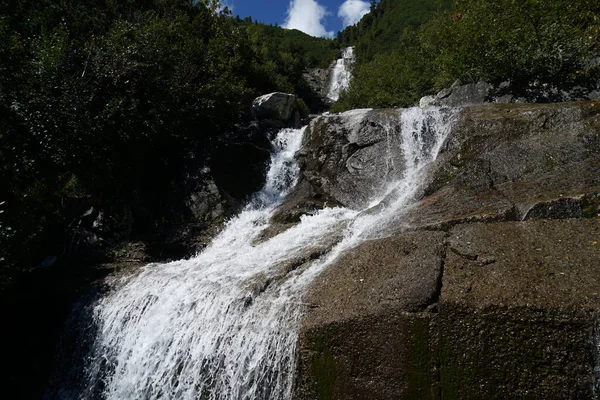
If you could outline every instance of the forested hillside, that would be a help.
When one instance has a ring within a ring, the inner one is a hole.
[[[355,45],[358,59],[352,84],[335,106],[335,111],[363,107],[407,106],[454,82],[509,81],[513,86],[552,83],[584,86],[598,80],[600,48],[600,3],[583,0],[564,1],[556,0],[523,1],[515,0],[384,0],[372,3],[371,11],[357,24],[339,33],[337,40],[316,39],[302,33],[235,18],[216,1],[146,0],[72,2],[65,0],[0,0],[0,238],[2,274],[35,265],[46,255],[65,255],[75,218],[66,204],[84,199],[84,203],[133,210],[133,234],[150,230],[164,221],[182,221],[188,218],[172,205],[179,202],[188,172],[201,170],[216,143],[235,130],[234,126],[248,118],[248,105],[255,96],[277,90],[296,93],[306,101],[312,94],[301,73],[309,67],[327,67],[338,55],[341,46]]]
[[[467,83],[483,80],[490,82],[508,82],[514,87],[526,87],[530,85],[565,85],[569,87],[586,86],[600,79],[600,3],[587,0],[564,1],[560,0],[500,0],[496,1],[482,0],[429,1],[413,0],[382,0],[357,25],[346,29],[337,36],[342,44],[357,46],[358,58],[352,85],[334,108],[338,110],[363,107],[411,106],[421,97],[448,86],[457,80]]]
[[[216,1],[158,0],[97,0],[82,2],[62,0],[0,0],[0,248],[1,282],[15,273],[35,266],[50,254],[63,259],[78,240],[72,225],[82,210],[71,203],[92,204],[127,211],[125,215],[133,220],[133,236],[150,231],[162,221],[180,222],[188,218],[177,209],[186,176],[200,170],[217,142],[248,116],[250,102],[258,95],[277,90],[308,96],[302,73],[307,67],[328,65],[339,53],[337,41],[313,38],[302,33],[236,19]]]
[[[402,49],[402,38],[405,32],[415,30],[437,11],[451,9],[453,0],[382,0],[378,3],[372,2],[371,11],[363,17],[359,23],[349,26],[342,31],[338,33],[337,39],[344,46],[356,46],[355,53],[362,63],[372,61],[376,55]]]

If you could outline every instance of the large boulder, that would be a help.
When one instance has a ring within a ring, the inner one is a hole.
[[[256,98],[253,102],[251,110],[253,118],[258,120],[269,119],[284,121],[290,120],[296,99],[295,95],[278,92],[275,92]]]
[[[329,114],[323,115],[312,121],[305,133],[303,147],[300,157],[304,177],[320,192],[341,204],[353,208],[362,208],[375,196],[380,194],[388,182],[400,178],[404,169],[404,157],[402,151],[402,139],[400,134],[398,121],[400,114],[400,110],[373,110],[366,109],[351,111],[339,114]]]
[[[511,102],[511,98],[492,98],[495,88],[493,85],[483,81],[473,84],[461,85],[457,81],[449,88],[443,89],[435,95],[421,98],[419,105],[421,108],[434,106],[439,107],[462,107],[470,105],[481,104],[488,102],[502,102],[500,103]]]

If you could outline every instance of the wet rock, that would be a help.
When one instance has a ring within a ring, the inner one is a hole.
[[[429,195],[446,186],[452,186],[459,190],[479,190],[490,188],[500,193],[517,208],[519,216],[524,218],[526,212],[537,204],[567,196],[579,197],[595,193],[598,187],[598,180],[595,176],[600,149],[600,119],[593,103],[580,103],[571,105],[558,104],[538,105],[502,105],[474,106],[465,109],[442,153],[429,169],[427,180],[423,190],[425,195]]]
[[[437,378],[437,368],[435,356],[436,316],[430,313],[414,313],[394,312],[390,311],[383,314],[361,316],[357,318],[302,330],[299,340],[301,344],[297,372],[295,399],[327,399],[378,400],[401,399],[434,399],[438,393]]]
[[[376,314],[390,308],[406,311],[422,311],[435,299],[441,270],[444,236],[443,232],[419,232],[406,234],[396,237],[368,241],[349,251],[327,268],[311,286],[305,298],[309,303],[319,305],[318,309],[308,314],[304,326],[322,325],[370,314]]]
[[[324,97],[326,97],[329,85],[331,69],[329,68],[314,68],[307,71],[303,73],[303,76],[309,85],[312,91],[317,95]]]
[[[482,182],[476,177],[477,171],[470,175],[466,185],[458,176],[452,185],[446,186],[409,207],[392,219],[384,232],[389,234],[418,229],[439,229],[446,230],[457,224],[472,222],[491,222],[545,218],[550,219],[593,217],[598,215],[597,195],[600,191],[600,160],[592,158],[585,161],[558,166],[544,174],[525,175],[514,181],[510,181],[485,189],[475,182]]]
[[[286,127],[284,122],[271,119],[266,119],[259,121],[253,121],[245,125],[239,125],[216,144],[212,152],[209,165],[210,175],[208,175],[207,185],[202,190],[210,189],[210,183],[211,179],[217,187],[222,198],[225,207],[230,211],[236,211],[245,204],[250,195],[258,191],[264,186],[273,148],[271,142],[280,130]]]
[[[300,338],[300,354],[298,398],[367,399],[413,398],[418,394],[425,395],[431,391],[435,379],[433,357],[430,350],[431,315],[421,312],[437,300],[442,264],[444,234],[439,232],[421,232],[367,242],[348,252],[322,273],[309,289],[304,301],[312,305],[303,323]]]
[[[184,202],[196,221],[210,222],[223,216],[225,211],[222,197],[216,184],[212,178],[210,168],[205,167],[200,173],[195,180],[196,184],[195,190],[191,191]]]
[[[476,106],[465,109],[443,153],[430,168],[428,183],[424,189],[425,198],[394,218],[389,227],[390,232],[400,232],[409,229],[446,229],[458,223],[471,222],[519,220],[535,218],[574,218],[597,215],[595,205],[585,199],[594,199],[600,191],[600,125],[598,115],[592,103],[582,103],[575,105],[504,105]]]
[[[359,208],[365,205],[373,196],[382,191],[388,181],[399,178],[402,174],[404,162],[401,145],[402,141],[399,131],[399,110],[354,110],[340,114],[324,115],[314,120],[306,131],[303,144],[305,149],[300,155],[300,162],[303,169],[303,175],[316,190],[344,205],[353,208]]]
[[[305,180],[301,180],[291,192],[287,196],[283,203],[277,208],[270,219],[268,227],[263,231],[255,241],[256,244],[261,243],[278,235],[295,226],[301,222],[301,218],[306,215],[312,215],[325,208],[330,207],[338,207],[339,203],[315,191],[313,187]]]
[[[449,247],[457,251],[447,254],[442,298],[454,301],[468,301],[469,305],[479,307],[502,304],[516,306],[548,308],[576,308],[595,310],[600,304],[600,280],[590,278],[598,273],[600,256],[600,219],[579,219],[575,220],[547,220],[490,224],[473,224],[456,226],[450,233]],[[496,263],[484,269],[477,269],[470,259],[459,254],[471,254],[475,261],[482,257],[494,256]],[[468,283],[473,289],[466,295],[460,288]]]
[[[434,96],[427,96],[421,99],[419,104],[422,108],[434,106],[442,107],[460,107],[477,104],[482,104],[486,102],[494,88],[494,86],[486,82],[480,82],[473,84],[461,85],[457,82],[447,89],[444,89]]]
[[[312,112],[322,112],[328,110],[331,106],[333,102],[328,97],[328,93],[330,85],[332,68],[335,64],[335,60],[328,68],[316,68],[307,70],[303,74],[303,78],[307,83],[311,93],[310,99],[307,103],[307,105]]]
[[[438,230],[447,230],[457,224],[469,222],[489,222],[515,220],[517,216],[513,204],[505,198],[502,194],[495,190],[464,190],[449,186],[444,188],[409,207],[403,212],[395,216],[386,230],[387,234],[419,229]]]
[[[260,292],[264,292],[270,287],[271,283],[285,278],[293,271],[300,270],[307,267],[314,261],[330,252],[334,246],[340,242],[343,238],[343,230],[345,223],[342,221],[332,227],[330,234],[322,238],[321,241],[306,246],[294,257],[281,259],[278,264],[268,271],[253,278],[252,287],[260,289]],[[269,238],[262,237],[255,241],[255,246],[270,245],[265,243]],[[276,234],[283,233],[294,226],[287,226],[281,231]],[[250,288],[250,292],[255,296],[257,290]],[[276,224],[274,230],[282,224]],[[270,232],[269,227],[266,232]],[[280,288],[276,284],[275,288]],[[268,234],[264,233],[261,236]]]
[[[268,225],[258,236],[253,242],[254,246],[255,245],[262,243],[280,234],[297,225],[297,223],[281,223],[273,222]]]
[[[298,398],[359,399],[461,398],[466,399],[547,398],[594,398],[598,380],[597,326],[600,315],[600,288],[597,277],[600,252],[600,110],[593,102],[565,104],[503,104],[467,107],[461,111],[460,117],[437,160],[427,168],[419,201],[392,218],[377,234],[385,239],[372,240],[350,251],[321,275],[308,292],[306,302],[312,305],[301,329]],[[344,146],[350,142],[340,128],[325,127],[323,137],[311,138],[317,145],[305,154],[309,172],[307,179],[318,191],[336,198],[345,195],[336,174],[351,174]],[[444,276],[432,292],[426,261],[408,254],[395,260],[393,255],[406,250],[404,237],[422,238],[425,234],[438,235],[428,248],[418,239],[416,247],[435,260],[439,246],[443,246],[439,276]],[[425,280],[418,284],[403,268],[416,271]],[[384,297],[400,284],[399,297]],[[380,148],[379,158],[386,157]]]
[[[278,207],[271,219],[271,223],[289,223],[294,224],[300,222],[301,216],[312,214],[327,207],[335,207],[340,205],[335,200],[317,192],[314,189],[306,180],[302,180],[292,191],[287,197],[281,206]]]
[[[451,231],[446,259],[439,313],[440,321],[440,380],[443,392],[458,398],[498,399],[527,397],[555,399],[576,398],[593,398],[594,362],[596,351],[595,327],[599,317],[600,282],[596,277],[598,273],[600,220],[537,221],[490,224],[460,225]],[[481,263],[492,258],[494,263]]]
[[[463,187],[475,185],[481,180],[481,174],[485,174],[494,185],[518,180],[526,176],[530,178],[542,176],[558,165],[584,161],[591,156],[596,157],[600,152],[600,118],[595,104],[588,102],[569,105],[561,104],[527,105],[498,105],[476,106],[465,108],[442,154],[436,161],[430,178],[431,182],[425,192],[431,193],[445,185],[456,183],[456,178],[461,177]]]

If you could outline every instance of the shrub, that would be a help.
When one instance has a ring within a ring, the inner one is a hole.
[[[465,83],[483,80],[491,82],[510,81],[515,87],[538,83],[545,83],[576,86],[595,84],[600,77],[600,2],[585,0],[564,1],[560,0],[455,0],[453,8],[439,11],[429,18],[414,31],[406,28],[402,35],[396,34],[395,40],[388,40],[387,48],[394,48],[378,54],[370,61],[360,60],[348,92],[341,96],[334,109],[340,111],[348,108],[402,106],[414,104],[420,97],[447,86],[458,80]],[[367,23],[380,27],[378,20],[387,21],[385,15],[377,17],[383,11],[398,13],[390,0],[379,3],[376,15],[362,21],[357,28],[346,31],[344,38]],[[366,34],[355,40],[361,45]]]
[[[597,54],[600,3],[587,0],[560,1],[554,0],[457,0],[453,11],[439,13],[421,28],[420,42],[433,57],[433,62],[439,73],[436,82],[438,87],[450,84],[454,80],[459,79],[464,82],[507,80],[515,82],[553,82],[577,79],[588,76],[590,72],[586,66]]]

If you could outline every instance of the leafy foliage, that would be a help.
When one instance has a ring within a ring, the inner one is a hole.
[[[275,90],[303,93],[302,71],[310,66],[327,64],[337,55],[336,41],[312,38],[302,33],[235,19],[214,0],[93,0],[82,2],[55,0],[0,0],[0,204],[0,245],[3,265],[35,265],[48,254],[60,255],[68,238],[65,233],[75,217],[65,204],[67,198],[85,203],[133,209],[134,228],[148,230],[163,220],[181,220],[182,216],[171,206],[181,200],[185,177],[205,164],[217,142],[247,117],[251,100],[258,95]]]
[[[434,56],[435,67],[441,72],[436,83],[445,84],[459,78],[463,82],[506,80],[517,82],[530,82],[536,80],[546,82],[576,79],[578,75],[586,74],[586,63],[594,57],[594,49],[598,44],[598,17],[600,13],[600,3],[583,0],[576,0],[567,2],[555,0],[498,0],[494,1],[474,0],[456,1],[454,11],[441,13],[423,27],[421,41]]]
[[[373,60],[366,63],[360,63],[355,67],[350,87],[347,91],[342,92],[338,102],[334,103],[333,111],[341,111],[349,109],[365,107],[374,108],[403,106],[415,103],[423,93],[427,93],[432,89],[435,71],[430,68],[429,55],[421,48],[416,40],[414,32],[407,29],[400,42],[403,46],[393,51],[376,55]]]
[[[406,31],[414,31],[424,22],[429,19],[434,12],[451,7],[451,0],[381,0],[376,6],[374,1],[371,6],[371,12],[365,15],[356,25],[350,26],[338,33],[338,41],[344,46],[356,46],[355,53],[360,63],[366,63],[373,60],[376,56],[394,51],[398,52],[405,46],[406,36]]]
[[[308,103],[308,99],[311,95],[309,87],[303,77],[303,72],[308,68],[327,67],[339,56],[339,44],[333,39],[317,39],[297,30],[285,30],[275,26],[252,23],[247,20],[242,21],[238,20],[238,25],[246,30],[250,46],[255,56],[251,65],[251,75],[249,79],[256,88],[262,93],[267,93],[275,91],[280,91],[297,94]]]
[[[598,58],[600,54],[600,3],[586,0],[563,1],[557,0],[455,0],[451,8],[447,2],[437,3],[438,11],[432,14],[434,3],[411,0],[382,0],[372,15],[367,15],[356,25],[339,34],[343,44],[356,44],[359,57],[355,77],[347,93],[343,94],[334,109],[339,110],[362,107],[407,106],[415,103],[417,99],[449,85],[457,80],[466,83],[484,80],[492,82],[509,81],[518,87],[536,83],[567,83],[573,86],[597,81],[600,76]],[[391,28],[393,20],[401,22]]]

